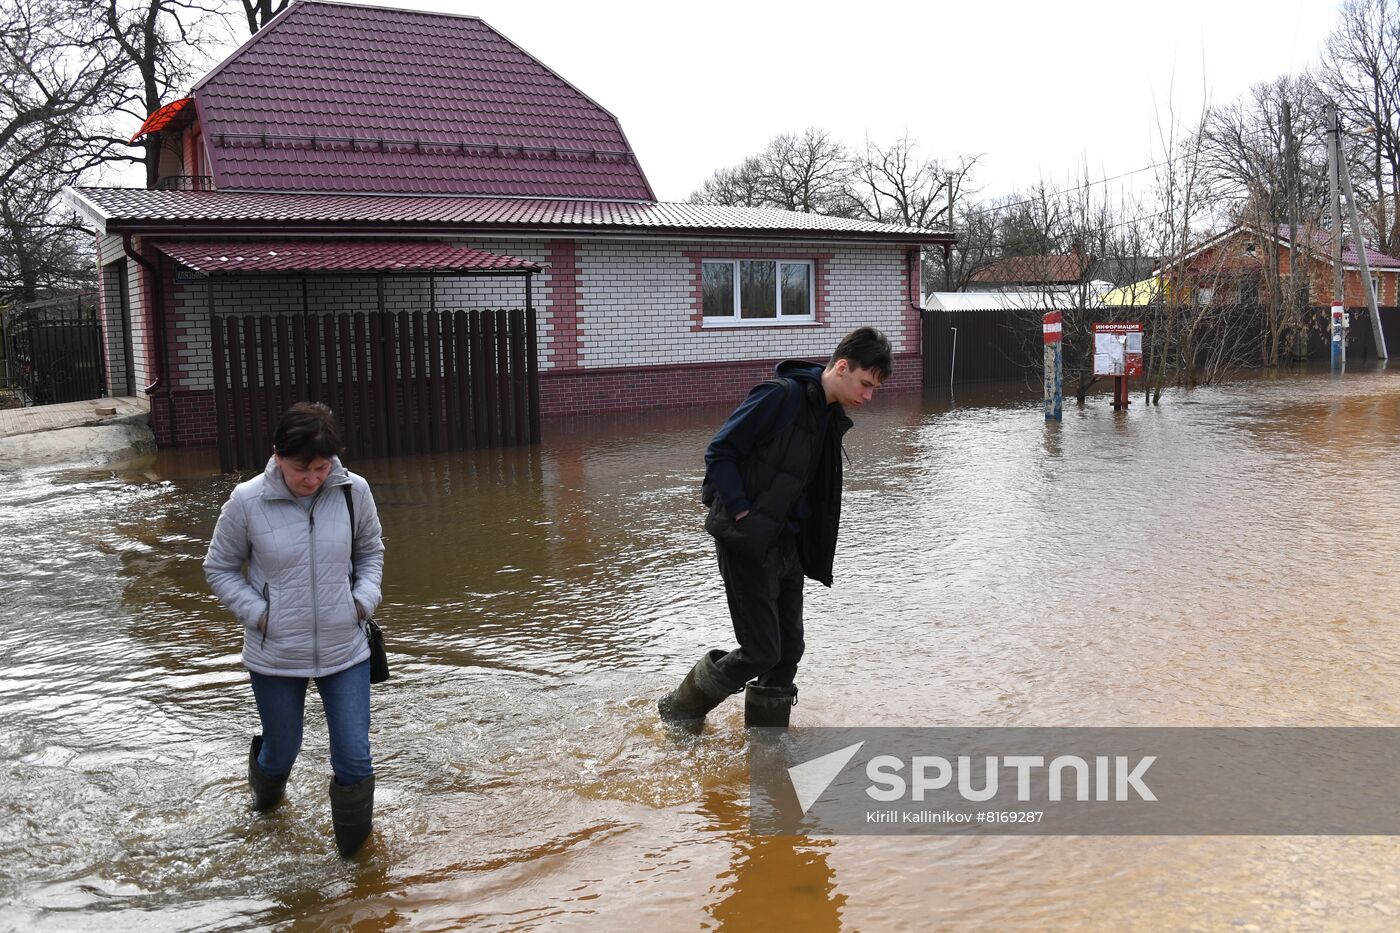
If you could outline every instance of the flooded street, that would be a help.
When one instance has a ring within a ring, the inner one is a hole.
[[[265,817],[249,812],[245,756],[257,719],[240,652],[240,627],[205,588],[200,562],[233,477],[214,477],[211,457],[166,454],[138,471],[0,473],[0,929],[45,930],[461,929],[868,930],[943,928],[1393,929],[1400,924],[1400,840],[1388,837],[752,838],[741,700],[726,703],[697,740],[677,740],[659,726],[654,703],[706,649],[734,641],[698,495],[704,446],[728,408],[549,422],[541,448],[346,464],[372,482],[386,533],[384,628],[395,676],[372,692],[377,834],[361,864],[335,858],[326,793],[329,763],[319,701],[309,701],[306,742],[282,807]],[[885,398],[853,416],[835,589],[807,584],[807,643],[794,726],[1396,725],[1400,708],[1400,371],[1298,375],[1172,394],[1116,415],[1102,396],[1047,426],[1034,396],[1014,386]]]

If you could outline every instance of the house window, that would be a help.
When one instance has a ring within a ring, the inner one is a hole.
[[[1255,256],[1257,247],[1256,241],[1250,240],[1245,242],[1244,247],[1245,253],[1250,256]]]
[[[1242,279],[1239,283],[1239,305],[1247,307],[1258,305],[1259,300],[1259,284],[1257,280],[1249,279]]]
[[[1381,303],[1381,280],[1379,274],[1371,274],[1371,280],[1372,296],[1378,307]]]
[[[1198,306],[1203,307],[1210,305],[1214,297],[1214,288],[1210,287],[1198,287],[1196,290],[1196,300]]]
[[[773,324],[810,322],[814,320],[814,263],[806,260],[707,260],[702,262],[703,315],[706,324]]]

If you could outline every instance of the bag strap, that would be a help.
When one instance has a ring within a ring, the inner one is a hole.
[[[789,377],[777,376],[773,381],[783,386],[785,392],[783,410],[775,436],[788,428],[803,416],[802,402],[803,404],[802,389],[798,384],[796,380]],[[795,432],[788,432],[782,452],[782,460],[786,461]]]
[[[356,533],[356,529],[355,516],[351,484],[347,484],[341,487],[344,494],[345,499],[349,516],[351,535],[351,561],[350,578],[352,587],[354,586],[355,580],[354,560],[353,556]]]
[[[783,413],[778,430],[782,430],[786,426],[789,419],[800,416],[802,399],[800,398],[801,390],[796,380],[790,377],[777,376],[772,380],[783,387],[784,393]]]
[[[353,552],[356,536],[355,514],[352,493],[352,484],[347,484],[341,487],[344,494],[350,521],[351,543],[350,580],[352,591],[356,581]],[[372,617],[367,616],[363,621],[363,626],[367,636],[370,632],[370,626],[375,625]]]

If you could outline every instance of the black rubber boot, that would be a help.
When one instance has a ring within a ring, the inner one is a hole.
[[[745,697],[745,727],[765,727],[788,728],[791,710],[797,701],[797,688],[793,686],[783,687],[763,686],[751,682],[746,688]]]
[[[258,756],[263,743],[261,734],[252,738],[248,762],[248,780],[254,796],[254,809],[258,812],[265,812],[276,806],[283,798],[288,775],[272,776],[265,772],[258,763]]]
[[[657,702],[662,721],[698,732],[707,713],[742,688],[722,676],[715,663],[727,653],[722,650],[714,648],[701,658],[686,676],[682,684]]]
[[[350,858],[358,851],[371,832],[372,826],[373,800],[375,779],[372,775],[355,784],[347,786],[339,785],[332,781],[329,790],[334,830],[338,851],[342,858]]]

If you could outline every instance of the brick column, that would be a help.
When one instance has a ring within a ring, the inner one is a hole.
[[[550,341],[548,367],[554,370],[578,369],[581,358],[581,313],[580,288],[574,240],[556,240],[549,243],[549,275]]]

